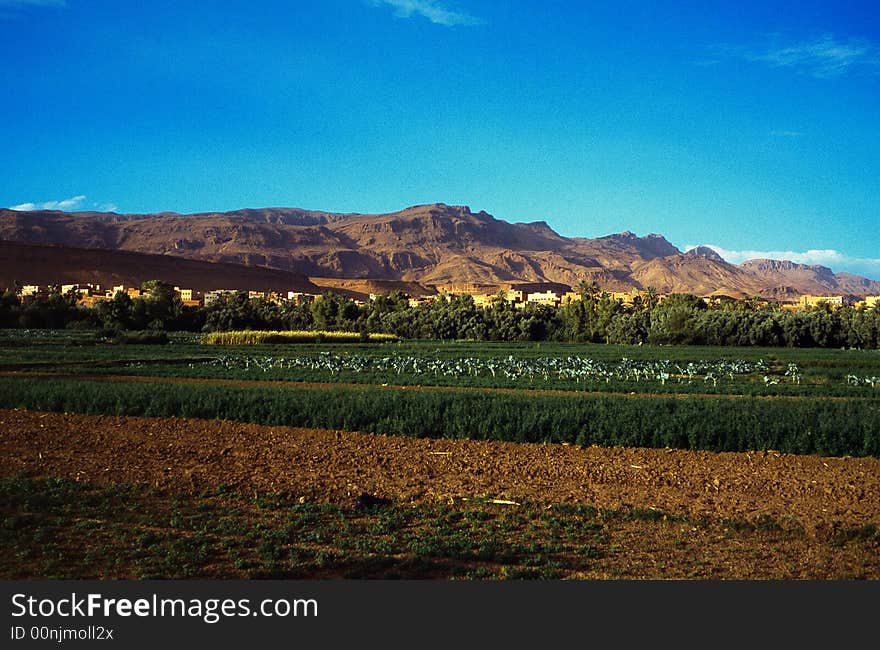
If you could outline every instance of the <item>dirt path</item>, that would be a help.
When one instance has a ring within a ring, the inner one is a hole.
[[[416,439],[325,430],[262,426],[238,422],[172,418],[89,416],[0,409],[0,473],[7,475],[22,471],[36,475],[51,475],[104,483],[133,482],[181,492],[212,490],[224,484],[243,490],[282,492],[308,500],[350,505],[362,491],[408,503],[487,497],[544,504],[581,504],[613,508],[657,508],[665,512],[716,519],[759,520],[762,515],[811,531],[828,527],[880,524],[880,459],[782,455],[774,452],[719,453],[631,448],[609,448],[451,440]]]

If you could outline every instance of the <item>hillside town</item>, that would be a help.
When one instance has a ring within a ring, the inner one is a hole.
[[[525,308],[528,304],[560,307],[583,298],[583,292],[574,290],[562,291],[557,284],[550,285],[556,290],[533,283],[528,285],[503,285],[500,289],[495,285],[465,284],[441,285],[435,287],[436,293],[418,296],[406,296],[411,307],[428,304],[441,297],[451,299],[460,296],[470,296],[475,307],[488,307],[500,299],[518,308]],[[122,293],[133,299],[142,296],[143,288],[121,285],[104,288],[100,284],[84,283],[49,285],[21,285],[16,292],[22,302],[28,299],[45,299],[53,293],[77,294],[76,303],[84,307],[94,308],[99,302],[112,299],[117,293]],[[846,305],[856,308],[872,308],[880,304],[880,296],[828,295],[812,295],[806,294],[793,301],[780,301],[773,304],[781,309],[795,311],[826,305],[832,308]],[[202,292],[189,288],[174,286],[174,293],[183,305],[189,307],[209,307],[222,297],[241,293],[239,288],[218,289]],[[625,307],[631,306],[637,301],[651,300],[658,305],[670,294],[657,293],[650,289],[646,290],[634,289],[628,292],[605,291],[593,286],[594,291]],[[250,290],[245,292],[249,299],[260,299],[275,303],[289,302],[296,305],[307,304],[315,300],[320,294],[292,291],[287,292]],[[722,294],[711,294],[700,298],[709,305],[737,300]],[[362,306],[384,294],[370,293],[366,299],[352,299],[356,305]],[[754,299],[757,306],[771,306],[767,299]]]

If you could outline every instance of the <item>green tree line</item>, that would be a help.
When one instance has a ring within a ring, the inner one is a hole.
[[[132,298],[122,292],[90,309],[76,303],[76,293],[52,293],[46,298],[26,297],[22,303],[11,289],[0,294],[0,328],[93,328],[111,331],[142,330],[204,332],[238,330],[341,330],[365,333],[391,333],[407,339],[465,339],[489,341],[559,341],[628,344],[688,344],[730,346],[770,346],[880,349],[880,309],[823,305],[794,312],[748,299],[711,305],[690,294],[672,294],[661,301],[652,291],[627,306],[593,285],[579,287],[581,298],[558,308],[530,303],[518,307],[504,300],[500,293],[489,307],[476,307],[471,296],[442,297],[411,307],[404,293],[395,292],[362,305],[330,291],[306,305],[249,297],[245,291],[224,295],[207,307],[183,306],[170,285],[156,280],[144,283],[142,297]]]

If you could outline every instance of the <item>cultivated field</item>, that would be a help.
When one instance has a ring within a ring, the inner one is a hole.
[[[411,342],[315,343],[237,346],[201,345],[197,336],[172,336],[168,345],[128,345],[104,343],[92,332],[0,332],[0,442],[4,521],[2,574],[7,577],[207,577],[722,578],[879,578],[880,566],[880,352],[837,350]],[[357,504],[362,492],[380,500]]]

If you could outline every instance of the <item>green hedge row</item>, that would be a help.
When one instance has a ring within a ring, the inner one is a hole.
[[[319,342],[338,343],[379,342],[390,342],[397,341],[398,337],[393,334],[339,331],[308,331],[300,330],[278,331],[246,330],[248,331],[230,331],[210,332],[201,339],[202,343],[208,345],[249,345],[311,343]]]
[[[94,414],[196,417],[304,427],[332,428],[419,437],[467,438],[519,442],[567,442],[582,445],[662,447],[716,451],[778,450],[784,453],[865,456],[880,456],[880,401],[873,399],[780,399],[705,397],[648,397],[595,394],[552,395],[483,393],[476,391],[389,389],[379,387],[322,389],[299,387],[272,387],[240,388],[163,382],[125,383],[46,379],[0,378],[0,403],[3,407]]]

